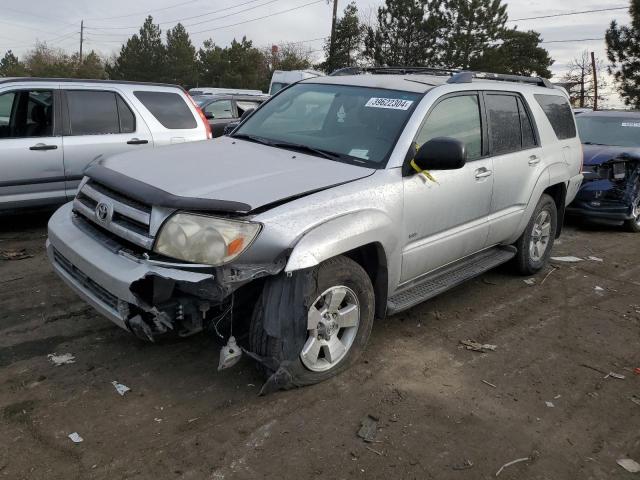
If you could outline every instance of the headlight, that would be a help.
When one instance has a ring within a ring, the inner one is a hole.
[[[169,218],[161,229],[154,247],[155,252],[170,257],[190,262],[206,264],[215,266],[229,262],[245,250],[255,238],[261,228],[260,224],[216,218],[197,214],[178,213]]]

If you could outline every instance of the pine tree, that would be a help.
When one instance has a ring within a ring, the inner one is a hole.
[[[377,17],[377,26],[367,27],[364,56],[371,62],[378,66],[417,66],[437,64],[440,48],[443,20],[441,6],[445,0],[385,0],[385,5],[378,8]]]
[[[168,81],[187,87],[194,86],[197,82],[196,55],[196,51],[191,41],[187,32],[182,24],[178,23],[174,28],[167,31],[167,40],[166,53],[167,57],[166,66],[166,72],[165,76]]]
[[[471,60],[470,66],[472,70],[519,75],[534,75],[549,78],[552,74],[549,68],[553,63],[548,51],[540,46],[540,34],[534,31],[521,32],[515,29],[505,29],[500,36],[501,44],[494,46],[489,46]]]
[[[335,31],[335,37],[333,40],[333,53],[331,56],[331,39],[327,39],[325,43],[324,48],[327,59],[319,67],[329,73],[341,68],[358,65],[364,37],[365,30],[358,17],[358,10],[354,1],[345,8],[343,16],[337,21]]]
[[[76,78],[99,79],[106,79],[105,64],[101,57],[93,50],[84,56],[82,62],[80,63],[78,54],[74,54],[71,58],[72,62],[76,64],[74,75]]]
[[[445,0],[444,11],[446,26],[445,40],[442,49],[442,63],[449,68],[469,68],[473,61],[480,56],[503,35],[507,19],[506,6],[501,4],[501,0]]]
[[[628,26],[619,26],[614,19],[606,33],[607,56],[611,64],[609,71],[613,74],[620,93],[625,103],[635,108],[640,108],[640,0],[631,0],[629,12],[632,23]]]
[[[121,49],[120,53],[113,63],[107,67],[110,78],[117,79],[145,81],[160,81],[166,78],[166,69],[165,65],[166,49],[162,42],[160,26],[153,24],[152,16],[148,16],[138,34],[134,34]]]
[[[0,77],[14,77],[27,76],[28,74],[24,64],[15,56],[11,50],[8,50],[0,61]]]
[[[222,57],[223,49],[215,44],[212,39],[208,39],[203,42],[203,46],[198,50],[197,57],[197,64],[199,83],[200,86],[216,87],[220,86],[223,73],[227,66],[224,63]]]

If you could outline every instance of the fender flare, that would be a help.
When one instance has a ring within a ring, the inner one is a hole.
[[[285,273],[313,267],[328,259],[371,243],[377,243],[381,245],[386,255],[395,248],[399,237],[394,233],[398,229],[394,221],[382,211],[370,209],[357,211],[333,218],[321,224],[306,232],[294,246],[285,268]]]

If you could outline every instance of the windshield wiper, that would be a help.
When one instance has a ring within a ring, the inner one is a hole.
[[[246,134],[239,133],[231,136],[231,138],[237,138],[246,140],[261,144],[266,145],[272,146],[273,145],[271,141],[267,139],[258,136]]]
[[[269,144],[275,147],[294,150],[302,152],[310,153],[325,158],[332,160],[348,158],[348,156],[326,150],[317,148],[311,147],[307,145],[281,141],[273,141]]]
[[[592,142],[586,141],[588,142],[583,142],[583,144],[588,145],[595,145],[604,146],[608,146],[610,145],[600,143]]]

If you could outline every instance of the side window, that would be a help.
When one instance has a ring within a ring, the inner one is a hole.
[[[120,96],[121,95],[116,94],[116,98],[117,102],[119,119],[120,133],[133,133],[136,129],[135,116],[128,105],[126,103]]]
[[[531,118],[530,117],[524,105],[522,100],[518,97],[518,109],[520,113],[520,119],[522,134],[522,149],[528,149],[534,147],[537,145]]]
[[[68,108],[70,135],[89,135],[112,134],[120,133],[120,129],[116,93],[105,91],[77,90],[70,90],[66,92]]]
[[[543,110],[553,129],[558,139],[562,140],[576,137],[576,131],[573,114],[567,99],[563,96],[557,95],[550,95],[534,94],[536,100]]]
[[[485,99],[489,131],[489,147],[492,155],[500,155],[520,150],[522,145],[522,136],[520,124],[520,113],[518,107],[518,98],[512,95],[486,94]]]
[[[416,142],[421,145],[436,137],[450,137],[462,141],[466,144],[468,160],[475,160],[481,157],[482,151],[482,133],[479,103],[477,95],[462,95],[444,99],[435,106],[423,124],[416,138]]]
[[[220,100],[211,103],[206,106],[204,110],[205,115],[209,116],[214,115],[209,118],[215,119],[229,119],[233,118],[233,114],[232,105],[230,100]]]
[[[167,129],[192,129],[197,127],[197,121],[182,96],[176,93],[171,92],[149,91],[135,91],[134,94],[151,114]]]
[[[26,90],[10,92],[0,95],[0,138],[14,138],[45,137],[53,135],[53,92],[49,90]]]

